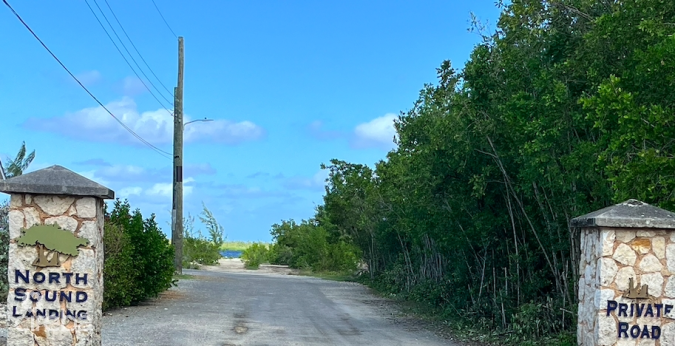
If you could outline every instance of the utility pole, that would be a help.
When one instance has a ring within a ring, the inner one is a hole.
[[[177,86],[174,90],[174,129],[173,186],[172,230],[172,244],[175,250],[175,256],[174,260],[175,270],[176,274],[182,274],[183,232],[183,135],[184,131],[183,116],[183,80],[184,58],[184,50],[183,37],[178,37],[179,54],[178,65],[178,77]]]

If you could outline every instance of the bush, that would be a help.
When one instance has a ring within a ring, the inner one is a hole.
[[[113,234],[109,237],[104,237],[104,246],[117,247],[117,252],[109,252],[105,262],[112,261],[107,268],[108,273],[114,275],[109,278],[104,276],[105,290],[115,290],[108,293],[109,300],[105,304],[109,308],[129,303],[135,304],[144,300],[155,297],[172,286],[174,270],[174,251],[168,240],[158,227],[154,215],[144,220],[139,209],[131,213],[128,202],[116,200],[113,211],[109,215],[109,228]],[[127,257],[131,257],[131,265]],[[116,234],[115,227],[119,228]],[[111,244],[105,243],[107,239]]]
[[[202,212],[200,216],[200,220],[206,227],[209,234],[210,240],[219,250],[224,243],[225,239],[223,226],[218,223],[216,219],[213,215],[203,203],[203,208]]]
[[[130,290],[134,285],[135,270],[132,257],[133,247],[130,243],[129,237],[120,226],[110,223],[106,223],[104,233],[104,255],[105,259],[104,270],[104,292],[103,309],[106,310],[114,307],[131,305],[132,300],[132,295]]]
[[[274,242],[269,248],[268,258],[271,264],[284,265],[289,265],[293,260],[294,253],[293,248],[287,245],[279,244]]]
[[[217,221],[211,212],[204,206],[199,220],[206,226],[209,235],[209,239],[202,235],[201,231],[194,232],[194,217],[189,216],[184,220],[183,253],[182,263],[184,268],[196,268],[195,264],[208,265],[215,265],[221,257],[220,251],[225,239],[223,227]]]
[[[318,272],[348,272],[356,270],[360,255],[358,248],[341,240],[335,240],[331,241],[331,237],[324,227],[311,220],[297,224],[292,220],[273,225],[271,232],[274,242],[270,248],[268,256],[270,263],[288,265],[294,268],[306,268]]]
[[[189,215],[185,222],[184,228],[183,245],[183,257],[182,261],[184,269],[185,268],[197,269],[196,264],[207,265],[213,265],[221,258],[219,246],[206,238],[199,232],[194,232],[193,228],[194,218]]]
[[[268,261],[269,251],[266,245],[262,243],[254,243],[243,251],[241,257],[244,260],[246,268],[251,269],[258,269],[260,264]]]
[[[104,293],[103,310],[137,303],[151,297],[156,297],[160,293],[171,287],[173,280],[173,248],[155,222],[154,215],[144,221],[139,210],[130,213],[129,202],[117,200],[112,213],[106,215],[109,220],[105,223],[104,236]],[[8,215],[9,207],[6,202],[0,205],[0,301],[6,300],[8,291],[7,275],[9,234],[8,229]]]

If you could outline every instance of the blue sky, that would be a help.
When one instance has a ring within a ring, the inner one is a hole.
[[[315,206],[322,202],[325,174],[319,166],[333,158],[371,165],[384,158],[393,145],[395,115],[411,107],[424,83],[435,83],[437,67],[447,58],[460,68],[481,38],[469,31],[471,12],[493,28],[500,11],[491,1],[183,1],[154,0],[172,29],[185,39],[185,75],[184,112],[188,120],[211,118],[213,122],[187,124],[185,135],[185,214],[199,215],[203,201],[224,227],[229,240],[269,240],[269,226],[284,219],[311,218]],[[0,129],[0,158],[14,157],[23,140],[37,155],[29,171],[59,164],[107,186],[147,216],[154,212],[164,232],[170,232],[171,184],[171,162],[131,136],[86,94],[38,43],[4,5],[0,9],[0,31],[4,33],[0,75],[3,114]],[[177,41],[149,0],[110,0],[110,6],[157,79],[137,55],[103,0],[96,1],[152,84],[147,81],[131,59],[127,58],[156,97],[149,93],[112,44],[84,1],[36,1],[14,0],[9,3],[74,74],[122,121],[146,140],[171,153],[173,120],[165,108],[172,109],[172,92],[177,80]],[[106,25],[93,0],[87,0]]]

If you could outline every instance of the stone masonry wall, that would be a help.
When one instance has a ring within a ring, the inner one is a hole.
[[[49,345],[100,345],[100,329],[103,283],[103,217],[102,200],[97,198],[48,195],[12,194],[10,204],[9,220],[10,244],[10,261],[8,267],[8,277],[10,285],[8,300],[8,340],[14,345],[27,346],[46,345],[49,339]],[[61,267],[36,268],[32,265],[37,255],[35,246],[18,246],[15,239],[21,235],[21,229],[27,229],[34,225],[55,224],[79,237],[88,239],[90,244],[79,248],[79,255],[75,257],[60,254]],[[57,319],[38,315],[40,311],[48,311],[55,308],[61,311],[87,311],[76,318],[66,318],[65,314]],[[73,299],[69,302],[60,298],[55,301],[46,301],[46,295],[55,292],[71,292]],[[86,292],[87,300],[77,303],[74,295],[77,291]],[[24,273],[28,270],[31,282],[27,283],[17,275],[17,271]],[[16,290],[26,289],[24,296],[17,294]],[[39,272],[44,273],[36,277],[32,276]],[[37,283],[43,278],[48,278],[41,283]],[[40,292],[31,294],[32,289]],[[83,279],[85,274],[87,278],[85,283]],[[81,280],[76,280],[75,273]]]
[[[599,289],[598,262],[602,254],[602,248],[600,240],[600,232],[593,229],[582,229],[581,234],[581,243],[580,274],[578,296],[579,294],[579,316],[577,332],[577,339],[581,341],[580,345],[596,345],[597,337],[595,333],[597,318],[597,312],[599,308],[596,302],[595,294]]]
[[[580,345],[600,346],[675,346],[675,309],[665,308],[675,306],[675,235],[675,231],[653,229],[645,230],[600,228],[600,229],[582,229],[582,258],[580,263],[579,299],[580,313],[578,334]],[[627,292],[630,278],[633,278],[634,286],[648,285],[649,299],[627,299],[622,296]],[[631,328],[636,325],[642,330],[647,326],[648,333],[642,333],[636,338],[629,332],[620,337],[619,323],[627,324]],[[617,304],[625,304],[626,313],[620,314]],[[660,329],[659,338],[652,338],[655,327]],[[637,309],[642,303],[641,317],[637,317]],[[645,318],[647,308],[652,312]],[[607,311],[609,307],[610,313],[608,317]]]

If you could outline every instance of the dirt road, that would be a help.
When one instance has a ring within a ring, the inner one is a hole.
[[[184,270],[193,278],[180,281],[179,286],[171,290],[161,299],[146,305],[113,311],[104,317],[103,346],[155,345],[160,346],[181,345],[255,346],[270,345],[276,346],[289,345],[381,345],[458,346],[425,330],[413,330],[394,323],[392,317],[393,311],[385,300],[371,295],[364,286],[352,283],[333,282],[314,278],[283,274],[282,268],[265,268],[260,272],[244,271],[230,260],[221,267],[208,270]]]

